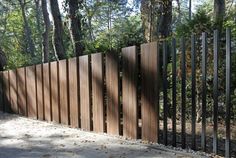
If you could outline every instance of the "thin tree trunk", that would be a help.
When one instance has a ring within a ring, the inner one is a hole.
[[[35,56],[35,47],[32,37],[31,27],[30,29],[29,24],[26,16],[25,7],[25,0],[18,0],[19,3],[21,8],[23,20],[24,22],[24,31],[26,39],[27,45],[27,49],[29,53],[33,56]]]
[[[56,0],[50,0],[51,11],[53,19],[54,25],[53,43],[54,50],[56,53],[59,59],[64,59],[66,57],[65,53],[65,49],[63,41],[63,29],[61,17],[59,8],[58,3],[58,1]]]
[[[43,58],[42,57],[43,61],[44,62],[48,62],[49,60],[49,37],[50,27],[50,23],[49,14],[47,8],[47,1],[45,0],[40,1],[42,2],[42,9],[44,22],[45,28],[43,35],[42,34],[43,40],[42,44],[43,48],[43,54],[42,52]]]
[[[37,28],[38,31],[41,35],[42,30],[41,32],[41,16],[40,12],[41,14],[40,9],[40,0],[34,0],[36,12],[36,16]]]
[[[161,16],[162,20],[160,22],[160,27],[158,33],[159,35],[160,33],[159,37],[164,38],[168,37],[170,35],[172,28],[171,30],[172,18],[172,0],[162,0],[161,5],[162,3],[162,11]]]
[[[5,66],[7,63],[7,59],[5,54],[1,48],[0,46],[0,71],[3,71]]]
[[[214,0],[214,19],[216,24],[216,28],[220,31],[218,32],[221,32],[223,25],[224,18],[225,14],[225,0]]]
[[[82,36],[81,19],[80,15],[77,14],[78,11],[79,13],[79,9],[81,5],[83,2],[83,0],[67,0],[67,2],[69,5],[70,23],[70,30],[72,38],[73,42],[72,40],[75,50],[75,55],[78,56],[83,55],[83,50]]]
[[[192,14],[192,0],[189,0],[189,20],[191,20]]]

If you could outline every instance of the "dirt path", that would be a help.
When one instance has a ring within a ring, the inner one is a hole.
[[[194,153],[193,154],[178,150],[173,150],[169,148],[166,148],[160,145],[151,145],[143,144],[139,141],[124,140],[123,138],[109,136],[104,134],[97,134],[83,131],[49,123],[33,120],[32,120],[14,115],[4,114],[0,112],[0,158],[32,158],[30,157],[39,158],[96,158],[132,158],[136,157],[139,158],[143,157],[154,158],[162,158],[205,157],[205,156]]]

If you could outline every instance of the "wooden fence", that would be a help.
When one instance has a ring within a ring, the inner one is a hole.
[[[160,142],[166,145],[170,144],[170,140],[173,146],[180,144],[182,148],[190,147],[195,150],[200,149],[206,152],[206,83],[207,69],[206,65],[207,49],[206,34],[203,32],[202,39],[202,94],[202,119],[201,148],[196,147],[197,142],[196,125],[196,80],[195,76],[196,72],[195,60],[196,60],[195,39],[192,35],[191,44],[191,73],[192,71],[191,84],[192,88],[191,95],[192,126],[190,144],[186,139],[186,65],[185,42],[183,38],[180,43],[181,73],[181,139],[178,143],[176,136],[178,132],[176,128],[176,109],[177,105],[176,94],[176,86],[177,70],[176,61],[178,56],[176,54],[176,40],[172,39],[170,51],[172,55],[172,100],[172,107],[168,103],[168,84],[167,75],[168,55],[167,41],[162,42],[163,52],[162,59],[160,57],[160,43],[155,42],[141,45],[139,52],[136,46],[124,48],[121,53],[99,53],[81,56],[80,57],[21,68],[14,70],[5,71],[0,73],[0,110],[7,112],[19,114],[30,118],[55,122],[86,130],[101,133],[105,132],[112,135],[122,135],[129,138],[153,142]],[[230,111],[231,107],[230,94],[231,57],[230,32],[228,28],[226,39],[226,114],[226,123],[225,156],[229,157],[232,152],[230,145]],[[214,37],[214,105],[214,113],[213,152],[218,154],[218,137],[217,133],[218,103],[217,96],[218,98],[218,61],[218,34],[215,30]],[[160,83],[162,83],[163,95],[163,125],[161,133],[159,121],[160,109],[159,103]],[[171,134],[168,128],[168,110],[172,111],[171,119],[172,123]],[[163,62],[162,68],[160,63],[161,59]],[[161,75],[160,70],[163,70]]]

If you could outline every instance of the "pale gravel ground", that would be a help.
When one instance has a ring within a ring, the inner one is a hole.
[[[0,158],[136,158],[134,157],[141,158],[145,157],[150,158],[174,158],[205,157],[207,156],[194,153],[187,153],[186,151],[174,150],[170,148],[167,148],[157,144],[153,145],[147,144],[143,144],[139,141],[127,140],[117,137],[109,136],[105,134],[94,134],[96,133],[82,131],[78,129],[74,129],[50,123],[29,119],[15,115],[4,114],[0,112]]]

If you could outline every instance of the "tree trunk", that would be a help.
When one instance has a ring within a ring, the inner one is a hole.
[[[1,48],[0,46],[0,71],[3,71],[6,64],[7,64],[7,60],[5,54]]]
[[[76,13],[79,12],[79,9],[81,5],[83,2],[83,0],[67,0],[68,5],[69,3],[70,25],[70,30],[73,42],[72,40],[72,42],[74,46],[75,54],[77,56],[83,55],[83,52],[84,48],[82,42],[82,35],[81,20],[81,16]]]
[[[161,38],[165,38],[169,36],[171,32],[172,16],[172,0],[162,0],[161,5],[162,9],[162,13],[160,15],[159,30],[157,32]]]
[[[169,36],[171,32],[172,14],[172,0],[155,0],[157,1],[151,0],[141,0],[141,15],[144,31],[144,35],[147,42],[155,41],[159,39],[160,38],[165,38]]]
[[[223,25],[224,18],[225,14],[225,0],[214,0],[214,19],[216,24],[216,28],[220,31],[218,32],[221,32]]]
[[[28,52],[33,56],[35,56],[35,47],[32,37],[31,27],[30,29],[29,24],[26,16],[25,7],[25,0],[18,0],[18,1],[20,5],[23,19],[24,23],[24,31],[26,40],[27,48],[27,52]]]
[[[50,0],[51,12],[53,18],[54,26],[53,44],[55,53],[56,53],[59,59],[64,59],[66,57],[65,53],[65,49],[63,41],[63,29],[61,17],[59,8],[58,3],[58,1],[56,0]]]
[[[40,0],[34,0],[36,12],[36,16],[37,28],[39,34],[41,34],[42,30],[41,32],[41,19],[40,4]]]
[[[43,36],[43,40],[42,44],[43,48],[43,54],[42,52],[43,58],[42,57],[43,61],[44,62],[48,62],[49,60],[49,39],[50,25],[50,21],[48,12],[47,7],[47,1],[45,0],[40,1],[42,2],[42,9],[44,22],[45,28],[44,32],[42,36]]]

